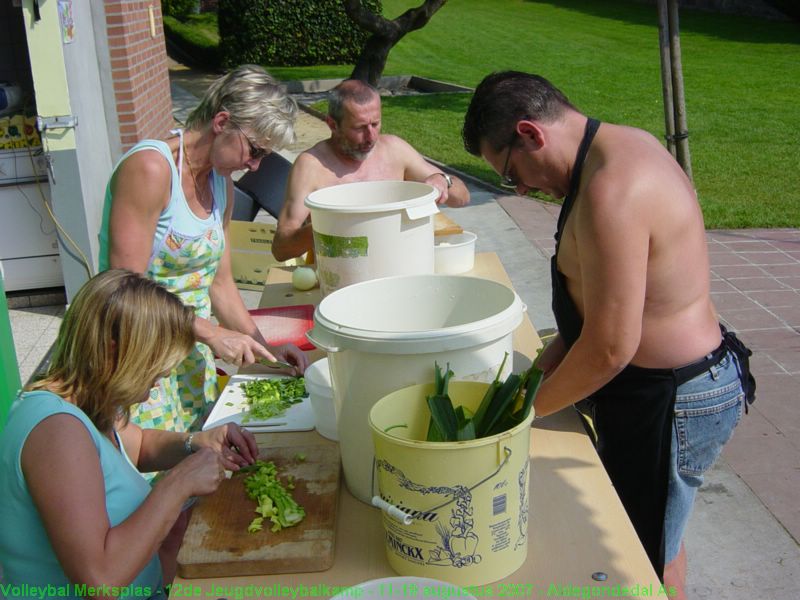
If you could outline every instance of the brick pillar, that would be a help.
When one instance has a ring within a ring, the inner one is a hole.
[[[141,139],[165,137],[173,125],[172,108],[160,0],[104,0],[107,34],[119,127],[120,140],[124,152]],[[152,9],[155,37],[151,31],[151,11]]]

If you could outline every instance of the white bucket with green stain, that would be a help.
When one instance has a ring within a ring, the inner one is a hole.
[[[343,184],[316,190],[306,198],[305,205],[310,209],[318,274],[322,291],[325,295],[353,283],[394,275],[430,274],[434,272],[434,234],[433,217],[438,211],[436,203],[438,192],[434,187],[423,183],[403,181],[373,181]]]
[[[426,397],[434,392],[433,383],[402,388],[382,398],[370,411],[369,419],[373,434],[379,498],[375,503],[382,505],[387,557],[392,568],[401,575],[437,578],[462,586],[484,585],[508,577],[526,561],[528,544],[529,464],[530,435],[533,410],[522,423],[503,433],[474,440],[455,442],[425,442],[430,416]],[[487,388],[487,383],[451,381],[448,392],[454,406],[462,405],[475,412]]]

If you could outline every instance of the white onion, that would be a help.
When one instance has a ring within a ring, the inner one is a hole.
[[[302,291],[310,290],[317,285],[317,279],[316,272],[311,267],[297,267],[292,274],[292,284],[295,289]]]

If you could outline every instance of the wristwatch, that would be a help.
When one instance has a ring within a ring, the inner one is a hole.
[[[184,450],[187,455],[194,453],[194,449],[192,445],[194,433],[189,433],[187,437],[184,440]]]
[[[447,187],[449,189],[452,187],[453,183],[451,176],[444,172],[437,172],[433,174],[435,174],[440,175],[444,177],[446,181]]]

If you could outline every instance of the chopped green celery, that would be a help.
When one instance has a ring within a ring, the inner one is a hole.
[[[274,463],[258,460],[250,469],[250,474],[244,479],[244,484],[247,495],[259,504],[255,511],[262,516],[254,520],[248,530],[252,532],[261,530],[261,520],[268,517],[273,524],[270,531],[277,532],[284,527],[289,527],[301,522],[305,515],[304,509],[295,501],[287,490],[278,479],[278,470]],[[289,476],[287,488],[294,489],[293,477]],[[251,531],[257,520],[259,528]]]
[[[260,379],[250,381],[240,384],[240,388],[244,391],[248,407],[248,412],[243,419],[245,423],[254,420],[262,421],[281,416],[290,406],[302,402],[302,398],[306,393],[305,388],[304,377],[292,378]]]

